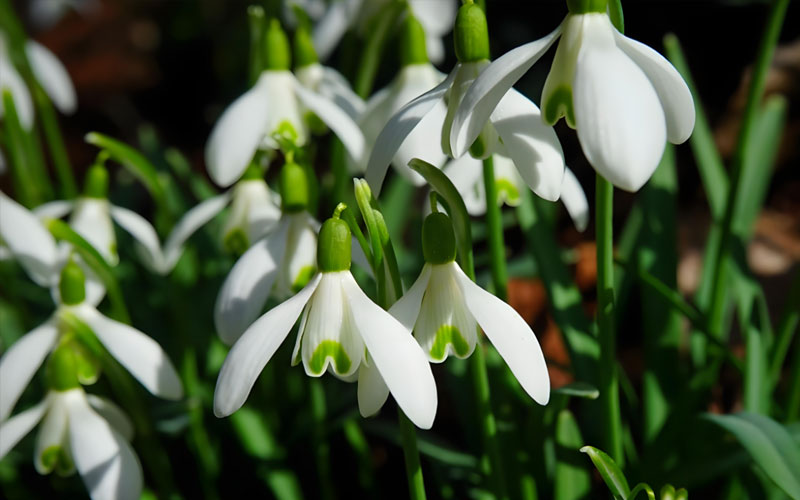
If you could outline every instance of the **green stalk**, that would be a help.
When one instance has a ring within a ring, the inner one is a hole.
[[[32,208],[40,204],[42,200],[36,184],[31,177],[31,173],[27,167],[27,157],[24,137],[26,133],[20,124],[19,117],[9,89],[2,89],[2,99],[4,111],[4,143],[9,155],[8,162],[15,194],[20,203],[28,208]]]
[[[800,416],[800,342],[795,347],[794,355],[791,368],[788,391],[788,399],[786,409],[786,415],[785,422],[791,422],[796,421]]]
[[[47,141],[50,153],[61,188],[61,196],[66,199],[74,199],[78,194],[78,188],[60,130],[57,117],[51,102],[38,83],[32,86],[32,93],[41,123],[45,139]]]
[[[494,174],[493,158],[491,156],[483,160],[483,178],[486,196],[486,219],[488,227],[488,237],[491,267],[491,275],[495,293],[502,301],[507,301],[507,275],[504,238],[500,207],[497,203],[497,189]]]
[[[616,335],[614,321],[613,234],[613,185],[598,174],[596,178],[596,231],[597,253],[597,320],[599,339],[601,348],[599,377],[600,401],[605,442],[604,447],[616,462],[622,466],[624,459],[622,443],[621,420],[619,398],[618,378],[615,355],[616,351]]]
[[[377,19],[364,45],[364,49],[355,79],[354,88],[355,93],[363,98],[368,97],[371,92],[380,63],[383,50],[395,25],[401,10],[405,8],[405,2],[391,2],[384,7],[382,12],[377,15]]]
[[[780,378],[781,370],[790,346],[795,335],[798,323],[800,320],[800,271],[795,274],[776,333],[776,340],[770,365],[770,378],[773,384],[777,384]]]
[[[311,396],[311,407],[314,425],[315,455],[320,483],[320,489],[323,500],[331,500],[336,497],[334,483],[332,477],[330,462],[330,447],[324,434],[323,426],[325,425],[326,413],[326,407],[325,396],[321,380],[317,378],[313,378],[309,381]]]

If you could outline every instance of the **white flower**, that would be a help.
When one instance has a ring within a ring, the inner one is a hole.
[[[348,114],[352,120],[356,121],[363,114],[365,107],[365,103],[351,88],[346,78],[333,68],[317,63],[312,63],[296,69],[295,74],[299,82],[306,88],[331,101]]]
[[[576,129],[584,153],[597,172],[621,189],[636,191],[648,180],[659,163],[667,140],[677,144],[685,141],[690,135],[694,126],[695,112],[691,95],[684,81],[672,65],[654,50],[621,34],[613,27],[607,14],[602,12],[570,14],[557,29],[543,38],[514,49],[492,63],[475,81],[466,93],[454,118],[450,138],[454,154],[465,152],[511,87],[561,35],[561,40],[543,92],[542,105],[544,122],[553,124],[560,116],[566,116],[568,124]],[[511,124],[513,133],[522,134],[526,132],[517,124]]]
[[[451,354],[463,359],[472,354],[478,341],[477,326],[481,327],[526,392],[538,403],[544,405],[549,401],[550,389],[549,376],[542,351],[532,330],[513,308],[493,295],[485,291],[466,276],[454,260],[443,264],[426,263],[419,277],[409,290],[388,311],[412,332],[431,362],[442,362]]]
[[[41,421],[41,426],[36,440],[35,467],[40,474],[48,474],[54,470],[63,475],[72,473],[76,468],[82,477],[92,500],[137,500],[141,493],[143,481],[141,465],[129,442],[133,436],[133,427],[125,414],[113,403],[103,398],[87,394],[79,387],[63,391],[50,390],[43,401],[7,420],[0,422],[0,460]]]
[[[70,330],[69,324],[76,319],[88,326],[110,354],[138,380],[151,394],[168,399],[180,399],[183,394],[182,384],[170,360],[157,342],[137,329],[106,317],[85,301],[74,305],[60,304],[54,313],[46,322],[27,333],[12,345],[0,359],[0,421],[6,420],[16,402],[48,354],[57,346],[62,334]]]
[[[45,29],[51,27],[61,20],[66,13],[71,9],[76,11],[81,14],[86,15],[94,11],[100,7],[99,0],[32,0],[29,5],[29,11],[31,19],[36,26],[41,29]]]
[[[322,60],[326,60],[335,49],[345,32],[352,27],[359,26],[366,28],[373,21],[380,10],[387,4],[389,0],[338,0],[333,2],[314,28],[313,37],[315,49]],[[419,20],[425,31],[426,46],[429,57],[435,63],[439,63],[444,60],[445,53],[442,37],[452,30],[457,4],[455,0],[409,0],[408,4],[413,15]]]
[[[51,286],[57,284],[59,268],[58,252],[55,240],[39,219],[30,211],[0,191],[0,249],[7,249],[7,256],[18,260],[32,280],[41,286]]]
[[[305,145],[309,136],[308,123],[303,117],[301,106],[311,111],[337,135],[353,158],[362,159],[364,147],[364,137],[348,113],[332,100],[304,87],[289,70],[264,70],[260,76],[255,86],[236,100],[225,110],[213,129],[205,150],[206,164],[210,177],[221,186],[226,187],[238,180],[261,145],[275,150],[279,147],[272,135],[287,136],[298,146]]]
[[[409,106],[409,102],[421,100],[423,94],[429,95],[449,83],[449,79],[442,83],[446,77],[429,63],[408,64],[402,68],[390,85],[374,94],[368,101],[360,123],[368,145],[374,148],[369,156],[370,161],[367,170],[367,179],[376,196],[380,191],[380,185],[390,162],[398,172],[417,185],[421,185],[425,182],[423,178],[408,167],[408,162],[415,157],[440,167],[447,158],[438,139],[447,110],[443,100],[426,102],[426,109],[424,119],[421,115],[414,123],[415,127],[405,128],[406,122],[398,124],[396,118],[399,111]],[[376,157],[380,158],[381,172],[379,182],[375,182],[375,170],[372,166]],[[383,148],[381,137],[388,136],[392,141],[392,148]],[[389,132],[380,132],[394,125]]]
[[[464,200],[468,213],[474,216],[480,216],[486,214],[486,196],[482,161],[476,159],[469,155],[465,155],[460,158],[451,161],[443,167],[443,171],[450,179]],[[524,181],[520,176],[512,160],[500,154],[494,154],[493,159],[495,182],[497,193],[497,201],[499,205],[504,203],[515,208],[520,204],[520,196],[521,190],[527,187]],[[588,200],[574,173],[566,166],[562,182],[560,201],[564,204],[578,231],[584,231],[588,225],[589,213]]]

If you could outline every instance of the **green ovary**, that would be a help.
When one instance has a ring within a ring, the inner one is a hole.
[[[349,372],[352,363],[346,352],[340,343],[334,340],[323,340],[316,348],[308,364],[310,371],[316,375],[321,375],[324,370],[326,358],[331,358],[335,369],[335,373],[342,374]]]
[[[316,272],[316,268],[313,266],[303,266],[298,273],[291,287],[293,293],[297,293],[308,284]]]
[[[554,125],[562,116],[566,117],[567,124],[572,128],[575,128],[575,118],[574,113],[572,89],[566,85],[562,85],[555,89],[549,96],[544,104],[544,119],[547,124]]]
[[[434,360],[440,361],[445,358],[448,344],[452,345],[457,356],[464,357],[469,353],[469,345],[460,332],[455,326],[449,325],[442,325],[436,332],[433,344],[429,352]]]
[[[510,206],[518,206],[520,202],[520,193],[516,186],[507,179],[496,179],[497,197],[500,201],[504,200]]]

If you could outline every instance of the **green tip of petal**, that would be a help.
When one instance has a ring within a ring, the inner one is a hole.
[[[309,205],[310,199],[310,189],[308,176],[305,168],[293,162],[284,165],[281,171],[279,183],[281,199],[282,210],[287,213],[296,213],[306,210]]]
[[[479,6],[473,3],[466,3],[460,7],[456,18],[454,32],[454,38],[455,52],[458,60],[463,63],[468,62],[475,62],[483,60],[488,60],[490,56],[488,32],[487,24],[484,12]]]
[[[449,217],[445,213],[437,212],[427,216],[423,224],[422,235],[423,253],[425,261],[432,264],[445,264],[454,261],[456,256],[456,244],[455,235],[452,223]]]
[[[269,70],[291,70],[291,51],[288,37],[282,28],[279,19],[272,18],[268,24],[264,34],[264,69]]]
[[[296,68],[301,68],[318,62],[318,57],[315,49],[313,45],[313,40],[310,32],[308,28],[301,25],[295,32],[294,38],[293,49],[294,61]]]
[[[399,44],[401,66],[428,63],[429,61],[427,54],[425,34],[423,27],[410,11],[409,11],[401,29]]]
[[[85,298],[85,275],[83,271],[77,263],[70,259],[61,271],[59,286],[59,290],[62,304],[73,305],[80,304]]]
[[[326,359],[330,358],[333,364],[335,372],[340,375],[349,372],[352,365],[350,358],[341,344],[334,340],[323,340],[316,348],[308,364],[309,370],[315,375],[321,375],[325,368]]]
[[[109,175],[106,167],[101,164],[94,164],[87,172],[85,179],[84,192],[84,196],[91,198],[98,198],[103,199],[107,198],[109,185]]]
[[[337,218],[331,218],[324,222],[320,230],[317,249],[317,267],[322,272],[336,272],[349,270],[351,262],[351,233],[349,227],[345,221]]]
[[[432,359],[438,361],[443,361],[447,354],[447,346],[452,344],[456,356],[463,358],[469,355],[470,349],[469,344],[458,329],[452,325],[442,325],[437,331],[435,335],[434,342],[431,348],[430,353]]]

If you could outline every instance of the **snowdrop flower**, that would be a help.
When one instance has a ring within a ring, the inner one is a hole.
[[[483,216],[486,212],[486,196],[482,162],[469,155],[465,155],[460,158],[449,162],[443,169],[444,173],[448,176],[464,200],[468,213],[474,216]],[[493,159],[498,206],[504,204],[514,207],[519,206],[521,190],[528,187],[519,174],[512,160],[500,154],[494,154]],[[574,174],[569,168],[565,167],[562,183],[560,200],[564,205],[578,231],[584,231],[588,225],[589,215],[589,208],[587,199],[584,191]]]
[[[129,443],[133,436],[133,426],[122,410],[109,400],[84,393],[76,375],[76,363],[68,348],[58,348],[52,355],[48,364],[48,379],[49,390],[43,401],[5,421],[0,421],[0,460],[4,457],[19,441],[41,422],[35,445],[34,465],[40,474],[48,474],[54,471],[63,476],[73,474],[76,469],[80,474],[91,498],[97,500],[139,499],[143,485],[141,464]]]
[[[366,178],[373,190],[378,192],[385,177],[388,161],[406,137],[428,127],[426,139],[431,144],[431,137],[441,138],[441,148],[452,157],[459,158],[469,149],[471,154],[477,158],[485,158],[497,152],[511,158],[520,175],[537,195],[553,202],[560,196],[564,173],[563,154],[555,131],[541,122],[539,109],[530,101],[514,89],[506,89],[495,111],[463,148],[455,147],[450,138],[454,117],[468,87],[489,64],[489,47],[485,16],[479,6],[468,2],[460,8],[456,19],[455,38],[456,53],[459,62],[444,82],[406,105],[394,115],[377,138],[367,169]],[[443,119],[437,109],[447,109]]]
[[[549,377],[542,351],[531,328],[509,305],[484,290],[467,277],[455,261],[456,250],[455,237],[449,217],[439,212],[428,215],[423,224],[423,252],[426,263],[419,277],[409,290],[389,310],[406,328],[412,329],[415,337],[431,362],[440,363],[452,354],[462,359],[470,356],[478,343],[477,326],[481,328],[505,361],[525,391],[538,403],[544,405],[549,401],[550,389]]]
[[[416,120],[413,130],[398,131],[404,124],[399,124],[378,136],[380,132],[394,123],[398,112],[411,101],[428,91],[433,92],[449,83],[451,78],[442,83],[445,76],[431,65],[425,52],[423,28],[414,17],[409,16],[405,21],[399,44],[402,68],[390,85],[374,94],[368,101],[360,123],[368,145],[375,145],[369,157],[371,166],[367,170],[367,180],[377,196],[381,186],[369,178],[374,177],[373,158],[379,157],[382,169],[381,182],[390,162],[398,172],[416,185],[424,184],[424,179],[408,167],[408,162],[415,157],[422,159],[434,165],[441,166],[447,158],[437,140],[433,139],[439,136],[446,111],[445,102],[430,102],[427,106],[427,115]],[[392,148],[383,148],[381,136],[389,135],[393,139]]]
[[[267,312],[248,328],[229,352],[218,378],[214,400],[214,412],[219,417],[229,416],[243,405],[260,372],[284,340],[300,316],[300,325],[292,358],[294,363],[302,363],[308,376],[319,377],[327,371],[345,381],[358,380],[358,401],[362,415],[367,416],[377,412],[391,391],[401,409],[420,428],[431,428],[437,405],[436,387],[429,364],[407,329],[365,295],[350,273],[351,234],[347,224],[338,218],[327,219],[320,230],[317,257],[318,274],[296,295]]]
[[[666,141],[682,143],[692,134],[695,118],[693,100],[688,88],[678,72],[664,57],[645,45],[624,36],[613,26],[607,14],[605,1],[568,0],[570,12],[558,28],[545,37],[512,50],[491,64],[471,85],[454,117],[450,138],[454,153],[464,151],[479,133],[486,121],[497,112],[507,91],[561,35],[555,58],[543,90],[542,103],[544,123],[553,124],[562,116],[566,117],[567,124],[575,129],[585,155],[597,172],[619,188],[635,192],[650,178],[662,156]],[[518,135],[526,132],[522,127],[514,125],[511,130]]]
[[[334,50],[347,30],[354,26],[360,26],[366,28],[389,2],[389,0],[339,0],[331,2],[330,7],[316,25],[313,34],[314,45],[318,53],[323,60],[327,59]],[[433,63],[443,62],[445,53],[442,39],[452,28],[457,4],[455,0],[408,0],[409,14],[419,19],[425,33],[426,49]]]
[[[62,268],[59,286],[61,302],[51,317],[44,323],[26,334],[11,346],[0,359],[0,421],[5,420],[18,399],[48,354],[71,332],[73,323],[80,322],[86,325],[114,358],[124,367],[152,394],[168,399],[180,399],[183,394],[182,384],[172,364],[166,354],[154,340],[137,329],[106,317],[93,306],[85,301],[85,279],[83,271],[75,262],[71,261]]]
[[[286,36],[277,20],[272,20],[265,32],[265,68],[254,87],[236,100],[225,110],[212,131],[205,150],[206,166],[211,177],[219,186],[227,187],[234,183],[246,169],[259,147],[278,150],[279,144],[276,138],[291,142],[295,146],[303,146],[309,139],[309,123],[303,116],[303,108],[311,111],[337,135],[353,158],[362,159],[365,141],[358,127],[346,112],[333,101],[302,85],[290,70],[290,48]]]
[[[70,114],[74,112],[77,106],[76,92],[68,73],[56,56],[44,46],[29,39],[25,44],[25,53],[33,75],[56,107],[65,114]],[[4,33],[0,32],[0,90],[7,88],[13,99],[20,121],[24,128],[30,130],[33,125],[34,117],[34,106],[26,83],[15,67],[11,59],[8,45]],[[4,113],[3,105],[0,101],[0,118]]]
[[[15,258],[34,282],[41,286],[49,287],[57,284],[59,268],[57,246],[55,240],[36,215],[9,197],[4,193],[0,191],[0,248],[6,258]]]

